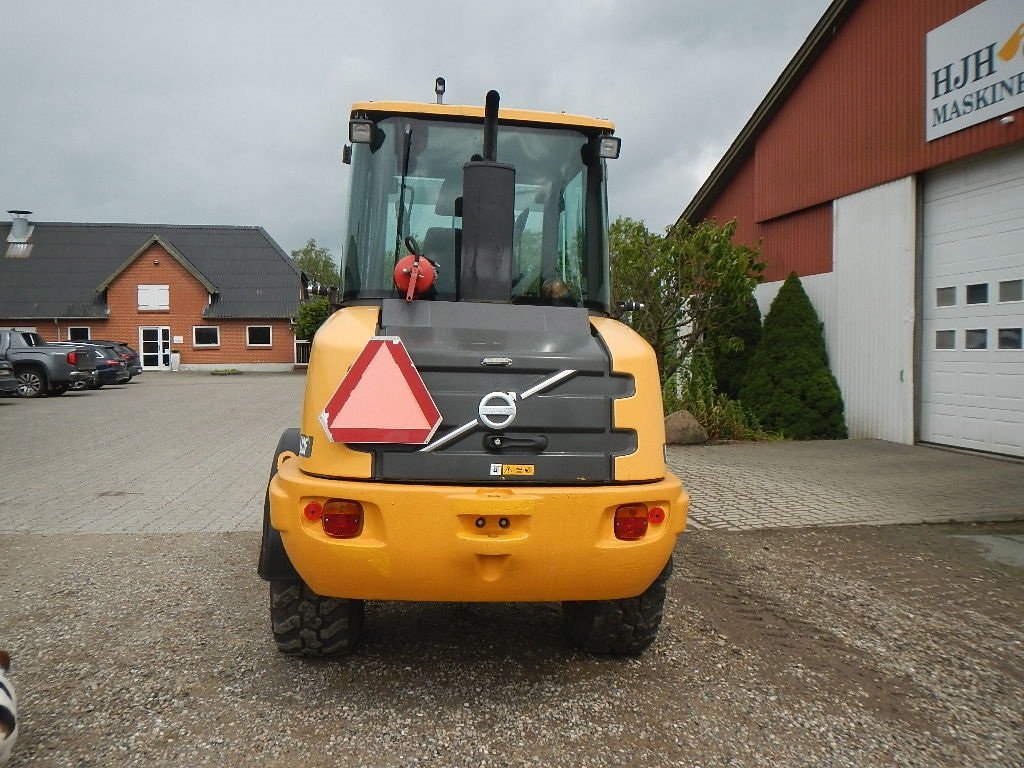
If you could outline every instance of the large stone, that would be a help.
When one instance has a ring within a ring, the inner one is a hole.
[[[708,435],[704,427],[687,411],[681,410],[671,414],[665,418],[666,440],[668,444],[687,445],[701,444],[708,441]]]

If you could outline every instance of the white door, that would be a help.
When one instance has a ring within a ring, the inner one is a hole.
[[[1024,309],[1024,144],[927,174],[924,186],[923,229],[921,371],[919,438],[923,441],[1024,457],[1024,351],[1022,347]]]
[[[170,327],[163,326],[161,327],[139,327],[139,349],[143,370],[170,370]]]

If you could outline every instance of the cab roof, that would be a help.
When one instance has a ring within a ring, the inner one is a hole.
[[[353,117],[362,114],[396,114],[477,119],[482,121],[484,117],[484,106],[479,106],[390,101],[370,101],[353,104],[351,111]],[[614,124],[609,120],[576,115],[528,110],[501,108],[499,112],[499,120],[504,121],[562,126],[606,133],[614,133]]]

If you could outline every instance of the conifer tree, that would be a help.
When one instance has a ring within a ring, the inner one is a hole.
[[[836,381],[829,368],[821,323],[797,275],[792,273],[779,291],[765,319],[762,338],[754,355],[740,392],[740,398],[744,405],[752,410],[765,430],[782,432],[787,437],[799,439],[826,438],[845,438],[847,434],[843,413],[843,401]]]
[[[742,385],[751,361],[762,336],[762,323],[761,314],[753,292],[747,294],[743,306],[738,308],[733,315],[722,322],[719,335],[720,343],[710,351],[710,357],[713,367],[717,391],[726,395],[733,400],[738,399]]]

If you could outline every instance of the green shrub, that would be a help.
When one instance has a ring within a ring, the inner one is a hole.
[[[296,324],[295,333],[297,339],[311,340],[320,326],[331,314],[329,299],[324,296],[317,296],[300,305]]]
[[[786,280],[773,303],[765,320],[762,339],[752,359],[740,393],[742,402],[752,410],[764,428],[798,439],[829,438],[845,438],[847,434],[843,413],[843,402],[839,388],[829,368],[821,323],[797,276],[794,272]]]
[[[755,416],[738,401],[716,391],[714,370],[709,357],[701,352],[697,352],[680,368],[678,379],[667,382],[663,398],[667,414],[684,408],[704,427],[710,439],[757,440],[770,439],[774,437],[762,430]]]
[[[752,292],[747,295],[742,307],[738,308],[737,314],[722,319],[717,337],[726,340],[711,350],[710,359],[713,367],[717,391],[734,400],[739,399],[744,377],[762,336],[762,325],[761,314],[756,300]]]

